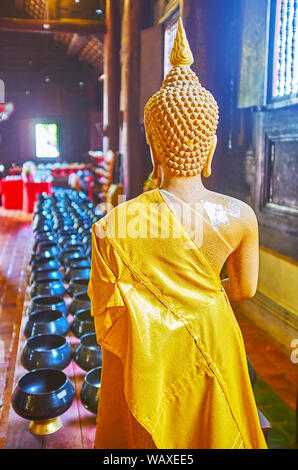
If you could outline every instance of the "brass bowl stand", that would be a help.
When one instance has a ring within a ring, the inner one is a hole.
[[[29,425],[29,429],[32,434],[39,435],[47,435],[52,434],[59,430],[63,425],[62,421],[61,421],[60,417],[50,419],[46,420],[35,421],[31,421]]]

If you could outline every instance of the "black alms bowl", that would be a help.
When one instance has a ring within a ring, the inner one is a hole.
[[[33,229],[35,233],[35,235],[45,233],[52,232],[53,228],[53,222],[50,220],[44,219],[46,220],[41,220],[40,222],[35,225]]]
[[[67,240],[65,240],[64,245],[67,250],[70,249],[83,250],[84,246],[82,242],[81,241],[81,237],[78,233],[77,236],[78,237],[72,237]]]
[[[69,258],[68,258],[64,265],[65,268],[72,267],[90,267],[90,259],[85,256],[79,256],[81,257]]]
[[[33,298],[32,299],[28,307],[28,308],[27,312],[29,316],[33,311],[48,310],[56,310],[60,311],[65,315],[67,315],[67,306],[62,296],[37,296]]]
[[[72,297],[77,294],[80,293],[86,293],[88,289],[89,279],[87,278],[83,278],[77,277],[79,278],[72,278],[69,283],[67,293]]]
[[[94,333],[95,331],[94,318],[92,317],[89,309],[84,309],[86,310],[80,310],[75,313],[73,323],[72,321],[71,327],[71,331],[73,332],[75,336],[79,338],[84,335],[90,333]]]
[[[83,370],[88,371],[94,368],[102,366],[102,351],[100,347],[97,342],[95,333],[91,333],[83,335],[80,339],[80,342],[76,348],[74,352],[74,360]]]
[[[49,334],[45,335],[38,335],[30,337],[26,342],[23,349],[21,359],[22,364],[25,369],[30,370],[45,368],[52,368],[62,370],[66,368],[71,361],[72,353],[70,345],[64,336],[53,334]]]
[[[90,309],[91,304],[90,299],[87,293],[88,292],[80,292],[82,293],[75,294],[72,301],[69,306],[69,311],[73,316],[77,311],[85,309]]]
[[[69,261],[75,259],[80,258],[85,255],[84,254],[81,250],[73,249],[75,250],[70,249],[72,250],[66,250],[66,252],[63,252],[62,259],[63,257],[63,265],[65,269],[68,265],[69,267]]]
[[[85,375],[83,384],[80,393],[80,398],[81,402],[86,409],[95,414],[97,414],[98,404],[98,399],[101,383],[101,367],[98,367],[91,370]]]
[[[63,272],[58,269],[46,269],[45,267],[45,269],[37,271],[33,271],[30,278],[30,284],[31,284],[38,280],[47,278],[63,280]]]
[[[45,261],[53,256],[49,251],[45,251],[41,253],[43,254],[33,252],[30,259],[30,265],[33,266],[34,261],[37,259],[44,259]]]
[[[40,243],[50,241],[56,241],[56,236],[55,234],[50,232],[47,232],[36,236],[35,239],[35,241],[33,247],[33,251],[36,252]]]
[[[67,232],[64,234],[60,234],[58,241],[60,245],[64,247],[70,244],[71,246],[71,243],[68,243],[71,239],[73,241],[72,243],[80,243],[81,241],[81,236],[74,231],[74,233],[71,233]]]
[[[65,293],[65,288],[63,283],[62,280],[56,279],[47,278],[43,278],[37,280],[32,284],[31,291],[30,290],[31,297],[34,297],[42,295],[51,296],[63,296]]]
[[[50,241],[42,241],[42,242],[38,244],[36,252],[36,254],[41,254],[45,252],[49,253],[52,256],[59,258],[61,254],[61,251],[59,246],[57,242],[48,240]]]
[[[33,420],[49,420],[61,415],[71,406],[75,395],[74,388],[65,373],[59,370],[51,369],[38,369],[25,374],[20,378],[12,396],[12,405],[16,413],[24,419]]]
[[[30,316],[25,325],[24,333],[27,338],[31,336],[42,334],[56,334],[65,336],[69,330],[69,323],[66,317],[62,312],[55,310],[42,310],[40,311],[32,312]]]
[[[82,243],[72,239],[60,246],[63,246],[63,251],[61,257],[61,258],[64,264],[68,256],[72,254],[73,253],[78,253],[81,255],[85,254],[84,253],[84,246]]]
[[[45,269],[58,269],[61,267],[61,263],[53,256],[49,257],[39,256],[33,260],[31,269],[33,270],[31,271],[39,271]]]
[[[91,271],[90,267],[79,267],[71,266],[73,267],[68,267],[66,270],[64,278],[65,278],[66,282],[70,282],[71,279],[75,277],[82,277],[88,279],[90,278],[90,276]]]

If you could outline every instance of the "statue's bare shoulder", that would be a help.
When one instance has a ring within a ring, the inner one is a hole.
[[[221,222],[221,227],[227,234],[230,233],[234,241],[233,245],[240,243],[244,237],[249,237],[251,234],[258,235],[258,228],[257,219],[254,211],[250,205],[241,200],[235,198],[231,196],[211,191],[208,191],[208,201],[205,205],[208,213],[208,204],[211,204],[211,210],[215,213],[220,214],[219,218]]]

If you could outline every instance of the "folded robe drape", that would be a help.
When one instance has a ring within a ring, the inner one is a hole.
[[[157,188],[117,207],[92,227],[92,254],[91,273],[88,291],[91,301],[91,312],[94,317],[97,339],[103,350],[103,368],[95,444],[95,448],[160,448],[175,449],[202,448],[213,449],[266,448],[249,377],[245,350],[242,335],[221,282],[204,256],[187,235],[178,221],[169,209]]]

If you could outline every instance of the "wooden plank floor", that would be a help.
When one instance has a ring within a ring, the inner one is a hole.
[[[31,242],[32,238],[31,223],[32,217],[20,211],[7,211],[0,207],[0,448],[4,448],[6,437],[11,393],[13,385],[13,373],[15,366],[18,344],[19,332],[22,315],[26,285],[27,269],[28,261],[31,251]]]
[[[64,426],[54,434],[47,436],[37,436],[30,433],[28,429],[29,422],[18,416],[11,406],[9,411],[6,445],[6,449],[37,449],[41,448],[46,449],[72,449],[93,448],[95,434],[96,420],[96,416],[84,408],[80,401],[79,395],[83,383],[85,372],[77,365],[72,361],[64,371],[74,386],[75,390],[75,398],[70,408],[61,417]],[[30,301],[29,288],[26,293],[23,316],[20,331],[18,351],[13,388],[14,389],[20,376],[27,372],[21,365],[20,357],[26,340],[23,332],[28,316],[26,311]],[[72,333],[68,333],[67,337],[74,351],[79,340],[72,335]],[[71,324],[72,316],[68,314],[68,319]],[[68,304],[70,299],[66,299]]]
[[[61,416],[63,427],[54,434],[47,436],[36,436],[30,433],[28,429],[29,421],[23,419],[16,414],[11,405],[11,395],[20,376],[27,372],[21,365],[20,358],[25,341],[24,329],[27,319],[27,308],[30,301],[30,289],[28,281],[30,276],[29,261],[31,255],[33,239],[31,225],[32,218],[16,211],[5,211],[0,209],[0,268],[1,272],[0,283],[0,343],[2,359],[0,355],[0,402],[1,406],[0,425],[0,448],[17,449],[25,448],[30,449],[49,448],[70,449],[93,448],[96,423],[96,416],[84,408],[80,401],[79,396],[85,373],[72,361],[64,371],[68,376],[75,388],[75,398],[69,410]],[[67,336],[73,350],[79,340],[70,332]],[[68,303],[72,300],[66,296],[65,301]],[[72,318],[69,314],[68,319],[71,324]]]
[[[284,351],[278,349],[269,337],[264,332],[259,329],[246,317],[235,311],[236,317],[243,335],[246,351],[248,356],[253,364],[258,376],[268,383],[274,392],[282,398],[289,407],[296,411],[296,402],[298,390],[298,369],[297,364],[293,363],[290,358],[290,354],[287,355]]]

